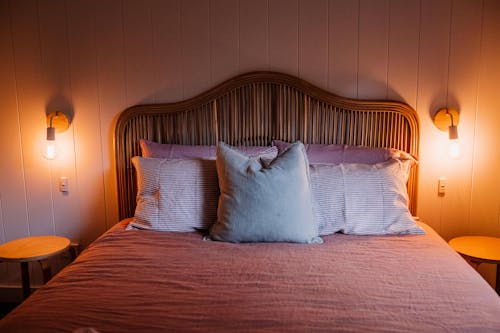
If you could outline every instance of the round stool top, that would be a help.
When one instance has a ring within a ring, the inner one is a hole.
[[[489,261],[492,263],[500,263],[500,238],[495,237],[475,236],[464,236],[455,238],[449,241],[449,245],[455,250],[461,254],[469,257],[474,258],[485,261]]]
[[[30,237],[22,238],[10,241],[1,245],[0,246],[0,261],[7,261],[24,262],[41,260],[60,253],[66,250],[70,245],[70,240],[64,237],[58,236],[32,236]]]

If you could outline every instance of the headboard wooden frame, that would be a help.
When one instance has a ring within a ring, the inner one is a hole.
[[[141,105],[133,106],[122,112],[117,122],[115,132],[115,147],[118,188],[119,214],[121,219],[133,216],[136,202],[136,188],[135,175],[130,162],[131,157],[141,155],[138,140],[142,138],[162,143],[213,145],[220,141],[235,145],[269,145],[272,139],[310,143],[361,145],[372,147],[391,147],[405,151],[419,158],[419,121],[416,113],[408,104],[392,101],[357,100],[338,96],[291,75],[273,72],[253,72],[234,77],[195,97],[175,103]],[[411,170],[408,186],[410,210],[415,216],[418,169],[415,165]]]

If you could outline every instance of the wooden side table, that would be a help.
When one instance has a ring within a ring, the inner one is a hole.
[[[449,245],[456,251],[473,264],[474,264],[476,269],[482,263],[489,263],[497,265],[496,280],[496,285],[495,289],[498,295],[500,295],[500,238],[480,236],[464,236],[455,238],[449,241]]]
[[[21,266],[22,279],[23,295],[25,299],[30,295],[31,291],[28,262],[38,261],[41,265],[43,275],[44,283],[48,282],[52,276],[50,266],[47,259],[69,249],[70,247],[70,240],[64,237],[56,236],[34,236],[13,240],[0,245],[0,261],[15,262],[19,262]]]

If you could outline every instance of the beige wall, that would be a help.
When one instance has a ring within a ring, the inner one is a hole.
[[[421,121],[421,150],[419,215],[446,239],[466,233],[500,236],[500,173],[496,170],[500,164],[500,105],[497,101],[500,91],[500,2],[496,0],[313,0],[188,0],[184,1],[146,0],[0,1],[0,153],[2,157],[0,179],[0,242],[28,235],[59,234],[87,244],[117,221],[116,193],[113,160],[113,124],[121,110],[134,104],[175,101],[192,96],[233,75],[252,70],[275,70],[297,75],[335,93],[351,97],[401,100],[417,109]],[[431,122],[431,113],[446,105],[460,109],[459,131],[464,155],[457,162],[446,156],[446,134],[437,130]],[[61,152],[58,159],[49,162],[40,156],[45,133],[45,111],[74,112],[74,120],[70,130],[57,137]],[[440,176],[448,178],[448,188],[445,197],[437,197],[437,181]],[[69,194],[58,193],[59,176],[69,176]],[[3,264],[0,269],[3,276],[12,276],[16,269]]]

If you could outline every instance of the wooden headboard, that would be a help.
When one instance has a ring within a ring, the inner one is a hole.
[[[340,97],[293,76],[274,72],[253,72],[234,77],[195,97],[175,103],[141,105],[133,106],[123,111],[117,122],[115,132],[115,144],[118,190],[119,214],[121,219],[134,215],[136,196],[135,175],[129,158],[140,154],[138,139],[143,138],[162,143],[213,145],[220,141],[235,145],[268,145],[273,138],[288,141],[300,140],[305,143],[341,144],[396,148],[408,152],[418,159],[419,151],[419,125],[417,113],[408,105],[400,102],[358,100]],[[417,179],[418,173],[417,167],[413,167],[408,184],[411,213],[416,214]]]

